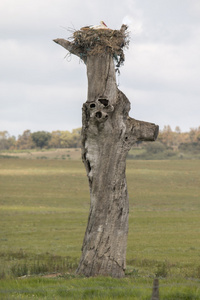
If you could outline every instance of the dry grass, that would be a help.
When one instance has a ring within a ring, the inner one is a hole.
[[[1,152],[1,156],[20,158],[27,159],[56,159],[61,160],[59,159],[68,160],[81,160],[81,149],[79,148],[66,148],[64,149],[54,149],[35,151],[37,150],[30,150],[22,151],[18,150],[14,151]]]

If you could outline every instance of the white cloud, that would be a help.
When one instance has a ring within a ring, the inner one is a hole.
[[[87,0],[83,3],[79,0],[70,1],[62,0],[1,0],[0,5],[1,16],[0,21],[1,32],[0,45],[0,62],[1,66],[0,79],[0,103],[1,107],[0,124],[0,130],[7,130],[16,134],[28,129],[32,130],[45,128],[46,130],[78,128],[81,123],[81,107],[87,96],[87,88],[86,67],[73,55],[69,63],[65,58],[67,51],[51,41],[58,37],[68,38],[70,34],[64,27],[73,27],[77,29],[88,24],[96,24],[103,19],[110,28],[119,29],[123,21],[128,23],[131,34],[130,48],[125,53],[126,59],[125,64],[121,69],[120,88],[130,98],[132,105],[131,116],[157,123],[161,126],[168,124],[174,126],[179,125],[183,130],[199,126],[199,101],[200,91],[199,82],[200,62],[199,58],[200,46],[200,9],[198,0],[182,0],[172,0],[165,1],[155,0],[150,1],[142,0],[109,1],[104,0],[100,2]]]
[[[65,130],[70,130],[74,128],[80,127],[81,121],[81,113],[82,103],[86,101],[86,90],[80,88],[75,91],[74,85],[73,87],[65,86],[50,86],[38,85],[22,84],[17,83],[15,84],[1,84],[1,99],[6,99],[6,101],[2,101],[2,104],[0,114],[0,126],[1,130],[7,130],[12,134],[17,135],[26,129],[39,130],[44,130],[51,131],[55,128]],[[17,97],[13,97],[12,90],[16,91]],[[7,120],[10,119],[10,126]],[[27,123],[26,127],[23,126]]]
[[[136,19],[133,17],[129,15],[127,15],[123,18],[122,23],[122,24],[126,24],[128,26],[128,30],[129,30],[132,36],[140,36],[142,34],[143,30],[143,25],[141,20],[137,19]]]

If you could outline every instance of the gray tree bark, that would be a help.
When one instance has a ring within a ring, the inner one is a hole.
[[[152,123],[139,121],[129,117],[130,103],[126,96],[117,88],[115,72],[115,67],[112,55],[106,52],[99,55],[87,55],[85,62],[87,68],[88,88],[88,100],[83,104],[82,113],[82,157],[86,170],[89,182],[91,203],[88,221],[82,248],[82,256],[77,271],[78,274],[83,274],[87,276],[105,275],[119,278],[124,276],[126,267],[126,255],[128,228],[128,218],[129,208],[127,187],[125,171],[126,167],[126,156],[132,145],[138,141],[154,141],[158,134],[158,126]],[[53,40],[62,46],[72,53],[80,57],[80,52],[68,41],[61,39]]]

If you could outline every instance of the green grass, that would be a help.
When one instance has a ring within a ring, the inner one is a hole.
[[[136,281],[131,278],[127,278],[120,280],[107,277],[107,278],[100,277],[96,278],[46,278],[37,277],[33,278],[28,278],[17,280],[2,281],[1,288],[2,292],[1,295],[1,299],[57,299],[55,300],[64,299],[110,299],[140,299],[147,300],[151,299],[152,289],[152,280],[148,279],[141,279]],[[170,281],[162,280],[160,283],[160,299],[187,300],[195,300],[200,299],[200,290],[198,281],[191,283],[185,280],[180,283],[179,281]]]
[[[88,217],[90,199],[87,178],[83,165],[80,161],[46,160],[0,159],[0,299],[150,299],[153,279],[157,275],[160,279],[160,299],[200,299],[200,217],[200,160],[168,161],[127,161],[127,176],[130,206],[126,277],[120,280],[109,278],[82,278],[74,275],[81,253],[81,248]],[[51,276],[56,278],[46,278],[41,276]]]

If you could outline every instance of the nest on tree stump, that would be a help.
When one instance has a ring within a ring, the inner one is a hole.
[[[112,55],[116,62],[116,67],[120,67],[123,63],[125,59],[123,49],[128,48],[129,44],[129,32],[127,32],[128,27],[126,25],[122,25],[121,30],[101,29],[85,28],[74,32],[72,38],[71,36],[73,46],[79,54],[80,57],[85,61],[88,55],[102,55],[106,52],[112,54]]]

